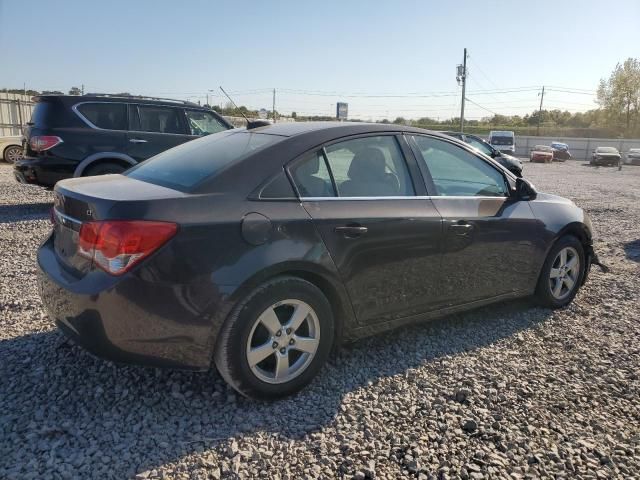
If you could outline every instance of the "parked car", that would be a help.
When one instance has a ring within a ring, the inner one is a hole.
[[[515,149],[516,145],[515,140],[515,133],[512,131],[491,131],[489,135],[488,141],[492,147],[500,151],[510,155],[515,155]]]
[[[629,164],[636,165],[640,165],[640,148],[630,148],[626,155],[626,163]]]
[[[22,158],[22,151],[21,136],[5,136],[0,138],[0,151],[1,157],[5,162],[10,163],[14,163],[18,160]]]
[[[36,104],[23,140],[24,158],[15,163],[14,172],[17,181],[51,187],[60,179],[122,172],[134,165],[170,148],[205,135],[233,128],[230,124],[214,111],[189,102],[141,97],[123,97],[104,95],[71,96],[67,95],[42,95],[33,98]]]
[[[538,192],[529,181],[516,177],[472,147],[445,135],[400,125],[299,122],[220,132],[171,149],[121,174],[63,180],[55,185],[52,232],[37,252],[42,303],[64,333],[94,354],[117,361],[207,371],[212,360],[228,383],[245,396],[271,399],[294,393],[310,382],[334,350],[334,345],[402,325],[511,298],[534,295],[540,303],[554,309],[570,303],[585,280],[591,264],[599,262],[592,249],[592,227],[588,216],[570,200]]]
[[[543,145],[536,145],[531,149],[530,156],[530,162],[547,163],[552,163],[554,155],[553,150],[551,147]]]
[[[562,162],[572,158],[569,148],[568,144],[563,143],[559,142],[552,142],[551,147],[553,151],[553,161],[558,161]]]
[[[589,164],[600,166],[600,165],[607,166],[605,165],[614,166],[619,165],[621,161],[621,156],[619,152],[616,148],[612,147],[597,147],[592,154],[592,158]]]
[[[493,147],[487,142],[479,136],[457,132],[440,132],[463,141],[475,148],[482,153],[492,158],[513,173],[518,177],[522,177],[523,165],[519,159],[498,150]]]

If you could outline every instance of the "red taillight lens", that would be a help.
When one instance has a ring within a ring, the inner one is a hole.
[[[130,270],[133,266],[152,253],[174,236],[177,231],[177,225],[173,223],[149,221],[100,221],[83,223],[80,231],[78,254],[90,259],[99,267],[112,275],[120,275]]]
[[[54,147],[58,145],[63,142],[61,138],[57,136],[35,136],[30,138],[30,145],[31,149],[37,152],[45,151]]]

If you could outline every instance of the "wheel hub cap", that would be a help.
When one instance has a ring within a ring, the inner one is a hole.
[[[580,262],[578,252],[572,247],[564,247],[555,257],[550,271],[549,280],[549,287],[554,299],[562,300],[568,297],[577,287],[577,283],[580,272]]]

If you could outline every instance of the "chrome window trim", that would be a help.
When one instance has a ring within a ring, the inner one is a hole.
[[[335,201],[339,200],[358,201],[385,200],[407,200],[412,199],[421,200],[444,199],[464,199],[466,200],[471,199],[486,200],[490,199],[497,200],[495,199],[505,200],[510,197],[504,196],[441,196],[435,195],[433,196],[394,196],[362,197],[300,197],[300,201]]]
[[[127,132],[130,130],[111,129],[107,129],[99,127],[95,125],[84,116],[78,109],[78,107],[87,104],[110,104],[123,105],[127,108],[127,102],[111,102],[89,101],[75,103],[71,108],[78,117],[91,128],[97,130],[113,132]],[[128,124],[128,118],[127,121]]]

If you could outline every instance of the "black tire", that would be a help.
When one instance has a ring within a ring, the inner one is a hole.
[[[22,157],[22,147],[13,145],[6,148],[3,153],[3,158],[5,162],[12,164],[18,159]]]
[[[84,171],[82,176],[92,176],[110,174],[115,174],[124,172],[127,168],[118,163],[108,162],[102,162],[91,166]]]
[[[220,374],[230,386],[243,395],[255,399],[271,400],[294,394],[306,386],[314,378],[326,361],[331,351],[334,341],[335,331],[333,314],[329,302],[320,289],[308,281],[296,277],[285,276],[271,279],[254,290],[234,308],[219,332],[214,354],[214,362]],[[309,305],[315,311],[320,327],[319,345],[310,363],[299,375],[284,383],[273,384],[262,380],[251,370],[247,356],[247,344],[255,322],[262,313],[277,302],[287,299],[299,300]]]
[[[586,262],[585,257],[584,248],[579,239],[572,235],[565,235],[558,240],[551,249],[545,261],[541,271],[536,289],[535,296],[536,301],[542,306],[555,309],[564,307],[572,301],[581,287],[584,278]],[[565,298],[561,299],[556,298],[552,292],[549,280],[554,260],[560,251],[567,247],[572,247],[578,254],[580,264],[579,268],[579,272],[572,290]]]

